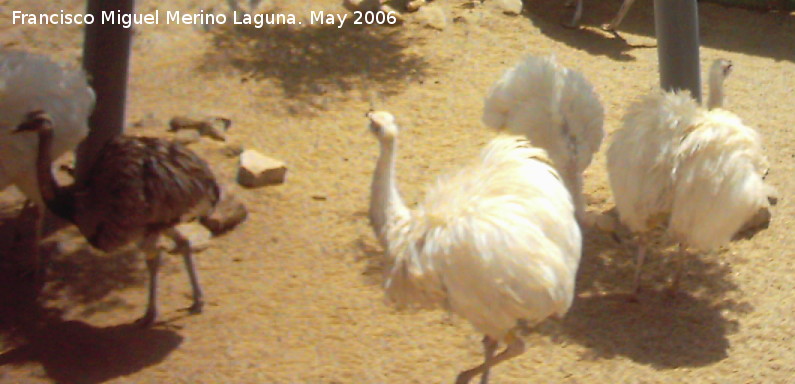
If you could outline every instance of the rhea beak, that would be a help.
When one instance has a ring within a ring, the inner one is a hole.
[[[371,133],[376,134],[378,130],[377,128],[372,120],[372,115],[374,111],[375,110],[371,109],[369,111],[365,113],[365,117],[369,119],[370,119],[370,121],[368,125],[369,130]]]
[[[13,134],[17,134],[26,132],[33,131],[36,129],[36,125],[40,124],[42,122],[34,120],[30,120],[20,124],[14,129],[10,132]]]
[[[24,132],[35,131],[39,130],[44,125],[51,122],[50,118],[44,111],[40,110],[36,110],[31,112],[27,114],[25,120],[21,123],[14,129],[10,132],[13,134]]]

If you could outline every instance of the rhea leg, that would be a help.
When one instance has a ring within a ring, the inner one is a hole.
[[[575,9],[574,13],[570,22],[563,22],[562,25],[568,28],[578,28],[579,24],[582,14],[583,8],[583,0],[576,0]],[[567,3],[570,4],[570,2]]]
[[[487,384],[488,379],[487,374],[490,368],[500,363],[522,354],[525,350],[525,346],[523,340],[519,338],[514,338],[503,351],[498,354],[491,359],[487,359],[484,363],[474,368],[461,372],[457,378],[455,384],[468,384],[472,378],[479,374],[487,375],[485,379],[481,380],[481,384]]]
[[[148,327],[153,324],[157,316],[157,278],[162,256],[161,251],[157,249],[158,234],[147,235],[141,242],[140,246],[145,255],[147,268],[149,275],[149,285],[147,309],[143,317],[135,322],[142,327]]]
[[[676,267],[673,279],[669,287],[669,295],[675,295],[679,288],[680,283],[681,279],[684,269],[686,261],[686,245],[680,243],[679,246],[678,251],[675,257],[675,261]]]
[[[601,28],[606,31],[614,32],[621,23],[629,10],[633,4],[635,0],[624,0],[617,14],[613,20],[608,24],[604,24]]]
[[[189,312],[194,314],[201,313],[204,305],[203,296],[203,292],[199,280],[192,254],[189,242],[184,239],[179,233],[172,229],[173,230],[169,230],[168,235],[173,238],[179,250],[182,255],[186,270],[188,274],[193,296],[193,304],[188,309]]]
[[[498,341],[488,336],[484,336],[482,341],[484,348],[484,362],[487,364],[492,361],[498,345]],[[481,384],[488,384],[489,370],[487,367],[486,369],[481,375]]]
[[[640,291],[640,280],[642,267],[645,261],[647,249],[647,243],[648,239],[646,234],[639,234],[638,237],[638,246],[636,258],[636,264],[634,276],[633,281],[633,289],[631,297],[632,301],[637,301]]]

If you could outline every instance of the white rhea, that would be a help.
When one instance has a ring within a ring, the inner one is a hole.
[[[467,383],[480,373],[485,384],[490,367],[524,352],[524,344],[518,333],[551,316],[564,316],[573,301],[576,274],[581,254],[581,233],[574,216],[574,210],[570,195],[542,149],[533,147],[521,136],[501,136],[488,143],[477,160],[457,173],[440,178],[430,190],[420,206],[411,211],[403,202],[396,186],[395,164],[398,129],[393,116],[387,112],[370,112],[370,129],[379,140],[381,149],[373,179],[370,209],[370,220],[376,235],[384,247],[387,262],[384,287],[388,298],[399,307],[444,308],[464,317],[480,332],[484,334],[485,360],[483,364],[459,374],[456,384]],[[507,343],[506,349],[494,356],[499,341]]]
[[[11,132],[27,118],[28,112],[36,110],[48,110],[55,125],[50,155],[53,159],[76,147],[88,134],[88,119],[94,104],[95,96],[88,84],[85,73],[80,70],[59,65],[44,56],[18,51],[0,51],[0,191],[11,185],[16,185],[39,210],[36,225],[36,235],[33,262],[34,269],[38,271],[38,244],[41,236],[42,222],[45,206],[41,196],[36,174],[36,162],[38,150],[38,138],[34,135],[15,135]]]
[[[524,135],[535,146],[545,149],[564,181],[573,198],[578,219],[582,220],[585,212],[585,204],[583,194],[583,172],[591,162],[595,153],[599,151],[604,135],[604,110],[591,84],[578,72],[566,68],[558,64],[553,57],[536,57],[530,55],[505,73],[492,87],[486,98],[482,120],[488,126],[495,129],[504,129],[513,134]]]
[[[668,92],[656,91],[631,105],[624,119],[622,129],[616,132],[607,154],[607,163],[610,182],[620,219],[632,232],[638,234],[639,243],[634,281],[634,293],[639,293],[640,273],[645,257],[649,231],[658,226],[665,226],[669,235],[680,245],[676,271],[670,287],[673,293],[677,290],[683,267],[683,254],[689,246],[701,251],[708,251],[727,244],[738,230],[760,209],[769,206],[767,197],[773,190],[764,183],[763,176],[767,166],[759,134],[753,129],[743,124],[738,116],[721,108],[723,100],[723,81],[731,71],[731,62],[719,59],[711,67],[709,76],[710,88],[708,109],[699,106],[687,91]]]

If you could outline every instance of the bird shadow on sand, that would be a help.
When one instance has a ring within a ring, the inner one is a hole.
[[[526,2],[524,15],[545,35],[554,40],[559,41],[572,47],[583,50],[594,56],[605,56],[616,61],[633,61],[637,58],[631,53],[637,49],[657,48],[653,45],[633,43],[623,38],[619,33],[615,35],[599,29],[598,25],[609,22],[618,10],[619,2],[585,2],[585,9],[582,24],[578,29],[572,29],[563,27],[561,22],[570,20],[574,10],[563,7],[563,3],[559,0],[534,0]],[[588,25],[587,22],[592,19],[601,21],[596,26]],[[646,25],[650,30],[651,36],[654,36],[654,25]],[[624,27],[625,20],[620,29]]]
[[[29,289],[22,288],[25,283],[13,282],[18,289],[14,298],[3,297],[0,306],[0,355],[0,367],[29,364],[41,364],[44,374],[55,382],[65,384],[95,384],[128,375],[160,362],[181,344],[183,338],[171,329],[143,329],[134,325],[122,325],[106,327],[98,327],[79,321],[62,319],[62,310],[42,307]]]
[[[377,241],[367,239],[363,236],[354,241],[352,248],[356,249],[356,256],[355,261],[364,263],[361,275],[366,284],[376,286],[382,286],[384,279],[385,262],[384,251],[377,245]]]
[[[292,103],[288,109],[295,114],[324,108],[326,104],[340,98],[350,97],[350,91],[362,89],[377,92],[381,97],[400,93],[411,81],[419,81],[425,77],[428,64],[421,56],[410,52],[409,47],[417,40],[407,36],[399,27],[355,25],[348,21],[341,29],[336,25],[309,25],[305,20],[304,25],[267,24],[260,28],[250,25],[221,25],[210,31],[213,48],[209,50],[199,69],[207,72],[228,73],[230,66],[242,73],[241,82],[266,79],[272,80],[281,87],[288,102]],[[361,95],[366,98],[373,95]]]
[[[739,323],[725,316],[731,313],[749,313],[752,309],[751,305],[726,298],[727,294],[738,289],[731,279],[731,267],[720,261],[721,255],[717,253],[706,255],[686,254],[686,266],[679,290],[673,296],[667,291],[668,280],[674,273],[675,248],[669,244],[659,243],[650,246],[642,274],[641,282],[642,290],[638,301],[629,300],[635,264],[635,245],[633,241],[618,241],[607,233],[588,228],[584,234],[584,249],[577,282],[577,296],[571,309],[562,322],[560,334],[553,332],[553,337],[561,337],[589,348],[588,357],[596,359],[608,359],[620,356],[660,369],[704,366],[726,358],[729,346],[728,335],[738,330]],[[624,232],[622,239],[629,238]]]
[[[619,27],[619,35],[623,32],[644,36],[655,40],[649,43],[632,45],[634,38],[616,38],[609,33],[600,30],[600,26],[611,21],[620,8],[621,1],[585,1],[581,30],[573,30],[562,27],[560,21],[571,17],[573,9],[563,8],[561,0],[534,0],[525,2],[526,15],[546,36],[575,48],[584,50],[593,55],[603,55],[618,61],[635,60],[630,51],[637,48],[647,47],[656,44],[654,21],[654,10],[653,1],[636,1]],[[700,41],[702,46],[717,49],[780,60],[795,61],[795,17],[789,14],[731,7],[699,1],[699,13]],[[760,6],[766,2],[759,2]]]
[[[51,230],[61,229],[49,239],[43,242],[40,253],[42,265],[47,266],[43,282],[37,284],[31,273],[25,273],[24,265],[32,249],[35,208],[30,208],[34,214],[3,209],[0,221],[0,283],[0,372],[6,366],[33,364],[41,364],[45,375],[58,383],[100,383],[115,378],[131,374],[161,361],[182,342],[182,337],[169,329],[145,329],[132,325],[97,327],[84,322],[64,319],[64,314],[77,305],[83,310],[75,313],[81,317],[90,313],[109,310],[126,305],[122,300],[113,297],[112,293],[127,286],[143,284],[142,260],[132,250],[109,255],[93,250],[81,239],[74,228],[64,229],[65,223],[49,223],[45,226]]]

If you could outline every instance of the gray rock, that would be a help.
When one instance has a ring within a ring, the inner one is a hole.
[[[201,219],[201,223],[211,231],[214,235],[218,235],[227,232],[246,220],[248,213],[246,206],[238,200],[234,193],[226,189],[222,190],[221,198],[212,214]]]
[[[169,124],[172,131],[191,130],[196,130],[200,135],[208,136],[214,139],[222,141],[226,141],[226,133],[231,125],[231,120],[227,118],[214,116],[177,116],[172,118]]]

